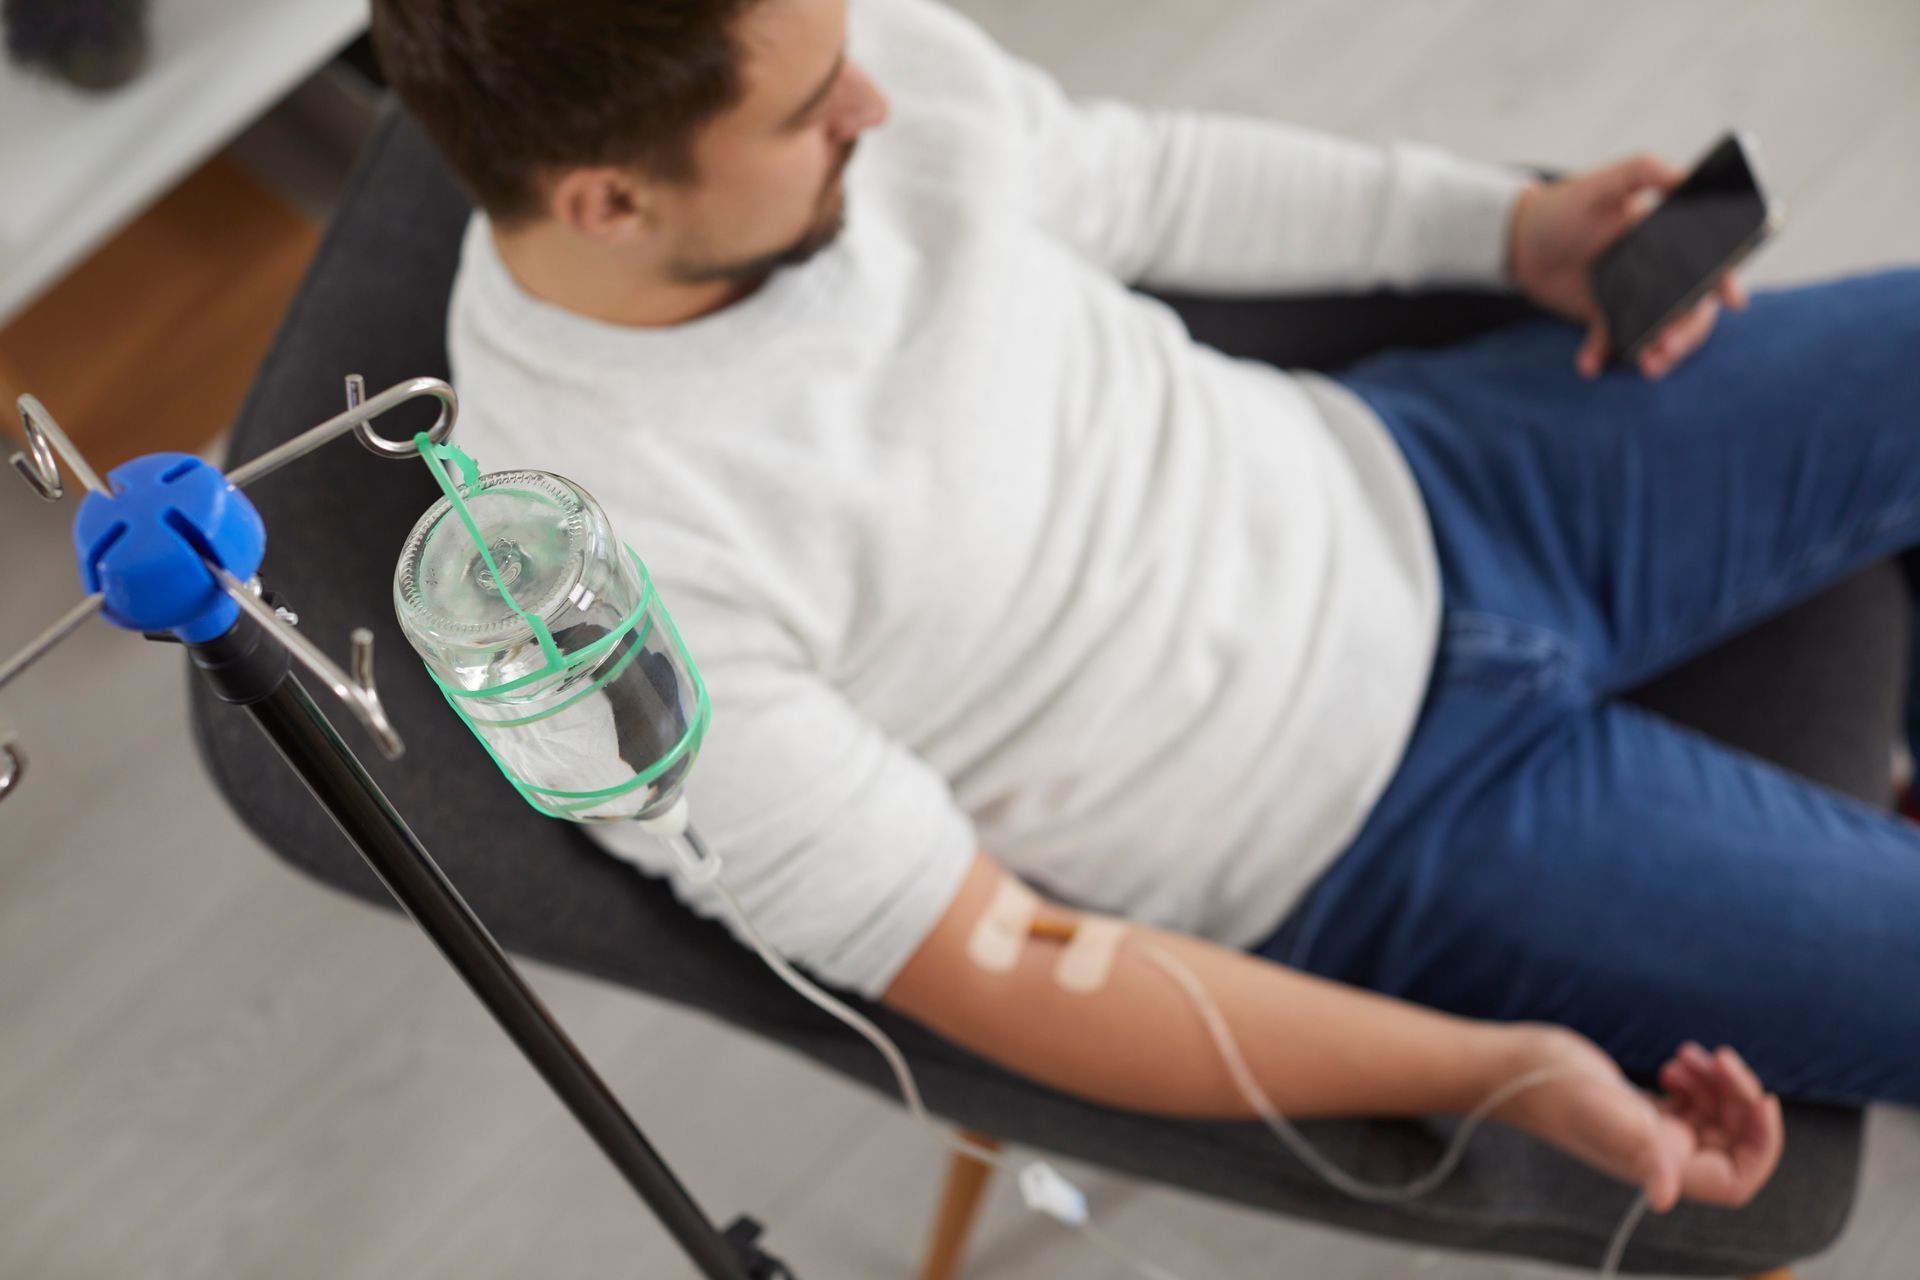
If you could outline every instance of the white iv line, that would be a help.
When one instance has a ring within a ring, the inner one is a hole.
[[[1405,1203],[1433,1191],[1456,1169],[1472,1136],[1492,1112],[1525,1091],[1556,1080],[1592,1077],[1592,1073],[1573,1068],[1545,1069],[1522,1075],[1494,1092],[1466,1116],[1433,1170],[1398,1186],[1365,1182],[1334,1165],[1280,1115],[1251,1073],[1217,1005],[1185,964],[1157,944],[1134,941],[1127,939],[1173,979],[1201,1015],[1240,1092],[1272,1132],[1312,1170],[1333,1187],[1354,1198],[1375,1203]],[[722,876],[720,858],[700,845],[690,826],[684,795],[663,815],[637,823],[669,847],[692,882],[714,887],[763,960],[795,991],[872,1043],[890,1066],[909,1112],[957,1151],[992,1167],[1012,1170],[1014,1158],[975,1143],[946,1127],[927,1111],[905,1057],[891,1039],[868,1019],[802,975],[766,944]],[[1096,1246],[1150,1280],[1184,1280],[1178,1274],[1136,1255],[1092,1222],[1084,1192],[1044,1161],[1031,1161],[1017,1171],[1018,1186],[1028,1208],[1084,1233]],[[1601,1280],[1615,1280],[1626,1247],[1649,1205],[1644,1190],[1637,1195],[1615,1231],[1598,1275]]]

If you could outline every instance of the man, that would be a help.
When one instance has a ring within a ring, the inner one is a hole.
[[[1183,994],[1126,950],[1097,994],[1063,990],[1041,942],[998,969],[969,955],[979,920],[1026,879],[1085,921],[1115,915],[1184,958],[1219,1003],[1267,1092],[1287,1115],[1463,1112],[1527,1070],[1574,1066],[1590,1074],[1522,1094],[1498,1116],[1648,1190],[1653,1205],[1746,1202],[1780,1155],[1779,1102],[1725,1042],[1740,1044],[1774,1087],[1821,1097],[1919,1100],[1920,839],[1896,824],[1619,704],[1612,696],[1862,563],[1920,540],[1914,274],[1760,296],[1745,313],[1734,281],[1665,332],[1634,370],[1607,371],[1586,268],[1677,175],[1644,157],[1551,185],[1412,145],[1368,148],[1266,122],[1078,103],[931,0],[577,0],[376,0],[374,34],[387,73],[476,200],[448,329],[467,446],[485,467],[542,466],[590,484],[650,567],[712,691],[715,720],[687,794],[748,912],[782,953],[1025,1075],[1112,1105],[1196,1118],[1250,1115]],[[1328,379],[1222,357],[1128,284],[1244,293],[1465,284],[1512,287],[1577,324],[1531,323],[1445,353],[1387,355]],[[591,828],[611,848],[665,875],[674,864],[636,830]],[[674,880],[690,907],[717,916],[711,891]],[[1615,1063],[1664,1086],[1656,1105]]]

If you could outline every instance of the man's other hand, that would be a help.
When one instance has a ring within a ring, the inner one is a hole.
[[[1676,186],[1685,175],[1654,155],[1639,155],[1581,175],[1527,186],[1515,202],[1508,242],[1508,269],[1515,286],[1536,305],[1587,326],[1587,335],[1575,357],[1576,370],[1586,378],[1598,377],[1608,355],[1609,339],[1589,282],[1594,261],[1652,209],[1658,197]],[[1710,293],[1643,346],[1637,361],[1642,374],[1650,378],[1662,377],[1707,340],[1723,304],[1738,310],[1747,304],[1747,292],[1734,274],[1729,272]]]
[[[1664,1096],[1651,1098],[1630,1084],[1603,1050],[1581,1035],[1561,1027],[1524,1026],[1523,1050],[1508,1072],[1548,1069],[1575,1073],[1578,1078],[1551,1082],[1518,1095],[1494,1114],[1497,1119],[1535,1134],[1608,1174],[1644,1188],[1652,1211],[1664,1214],[1682,1200],[1721,1207],[1741,1207],[1750,1201],[1773,1174],[1783,1153],[1784,1131],[1780,1100],[1766,1091],[1736,1051],[1724,1046],[1712,1054],[1690,1041],[1659,1071]]]

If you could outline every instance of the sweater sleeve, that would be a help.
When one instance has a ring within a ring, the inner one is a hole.
[[[1045,73],[1003,53],[1003,84],[1014,101],[1036,215],[1053,232],[1122,279],[1155,287],[1223,292],[1327,291],[1454,285],[1506,288],[1506,240],[1512,204],[1526,177],[1512,169],[1470,161],[1413,141],[1371,146],[1268,119],[1129,106],[1112,100],[1073,101]]]
[[[827,982],[877,1000],[954,900],[975,851],[975,833],[940,775],[862,715],[816,673],[776,662],[723,660],[712,667],[702,664],[713,702],[713,721],[686,785],[692,819],[723,866],[721,874],[770,948]],[[632,823],[587,826],[586,830],[601,846],[668,879],[677,897],[697,914],[724,922],[743,946],[750,945],[710,886],[688,884],[667,850]]]

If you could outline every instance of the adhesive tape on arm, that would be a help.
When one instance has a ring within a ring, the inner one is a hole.
[[[1063,950],[1055,968],[1055,980],[1062,988],[1079,993],[1090,993],[1103,987],[1107,980],[1126,929],[1125,921],[1106,917],[1091,917],[1081,921],[1071,940]]]
[[[997,891],[978,921],[968,944],[968,956],[978,967],[994,972],[1009,972],[1015,967],[1039,903],[1038,896],[1016,878],[1009,876],[1002,880]]]

